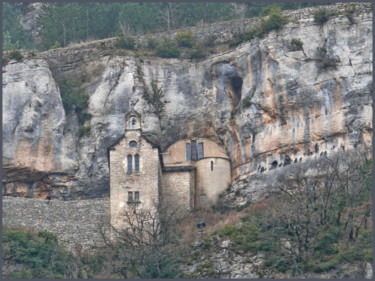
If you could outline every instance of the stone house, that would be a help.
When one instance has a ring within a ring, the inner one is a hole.
[[[126,125],[124,134],[109,149],[110,185],[110,204],[111,224],[118,227],[122,224],[121,216],[123,211],[134,207],[135,203],[138,208],[153,209],[159,201],[170,210],[185,213],[190,211],[194,208],[209,207],[216,203],[220,194],[231,184],[230,161],[224,148],[213,141],[203,138],[197,138],[180,140],[169,146],[163,153],[159,148],[142,135],[141,116],[133,108],[126,115]]]

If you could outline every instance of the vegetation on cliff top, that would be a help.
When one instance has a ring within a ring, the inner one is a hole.
[[[229,20],[238,18],[239,11],[238,7],[243,6],[243,16],[247,18],[259,16],[263,8],[270,6],[266,3],[244,3],[240,5],[234,5],[234,3],[187,3],[85,3],[73,2],[67,3],[43,3],[42,12],[37,19],[38,24],[41,28],[40,33],[42,44],[33,47],[31,33],[26,31],[20,23],[20,18],[28,12],[28,3],[11,2],[4,2],[2,15],[4,35],[3,40],[3,50],[9,50],[14,46],[20,49],[36,48],[42,50],[50,49],[57,41],[63,48],[73,43],[113,37],[121,33],[121,25],[127,25],[133,35],[144,34],[197,25]],[[282,9],[297,9],[316,5],[320,3],[297,3],[279,3]]]

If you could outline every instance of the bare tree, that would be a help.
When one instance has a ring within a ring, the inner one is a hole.
[[[314,252],[318,248],[322,238],[321,234],[336,228],[343,229],[343,235],[350,241],[354,241],[357,237],[360,229],[369,227],[369,223],[371,212],[371,163],[358,154],[346,152],[332,157],[324,157],[316,168],[309,165],[298,164],[293,171],[284,175],[279,184],[280,195],[270,203],[278,208],[268,208],[261,218],[261,223],[271,230],[267,232],[269,239],[273,241],[273,250],[276,256],[274,266],[287,260],[293,263],[298,273],[300,263],[306,267]]]
[[[169,31],[173,28],[175,27],[175,17],[176,11],[174,3],[166,3],[165,2],[164,7],[161,12],[161,16],[164,21],[166,22],[168,30]]]
[[[142,278],[174,278],[179,276],[180,272],[178,265],[179,244],[177,235],[173,232],[174,212],[167,211],[167,209],[157,205],[156,209],[140,209],[137,204],[132,204],[129,208],[124,211],[123,216],[124,227],[120,228],[116,228],[111,225],[109,228],[101,227],[102,237],[112,253],[112,263],[114,268],[118,272],[125,278],[137,277]]]
[[[245,14],[247,10],[247,7],[245,3],[231,3],[232,13],[236,18],[237,19],[239,19],[240,24],[238,30],[241,35],[244,31],[245,21]]]

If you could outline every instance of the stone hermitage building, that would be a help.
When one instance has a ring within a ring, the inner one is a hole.
[[[220,193],[224,191],[231,182],[230,161],[223,147],[208,139],[198,138],[180,140],[168,147],[165,152],[161,152],[159,147],[153,144],[142,135],[141,122],[141,116],[132,108],[126,115],[126,124],[124,134],[109,149],[110,185],[110,209],[111,225],[120,227],[122,223],[122,215],[125,210],[131,210],[136,203],[138,208],[153,209],[159,201],[169,209],[184,213],[188,212],[194,208],[209,207],[216,203]]]

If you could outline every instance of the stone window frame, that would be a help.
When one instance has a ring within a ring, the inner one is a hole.
[[[140,198],[140,192],[138,191],[128,191],[128,198],[127,202],[128,204],[141,203]]]
[[[185,161],[197,161],[205,158],[204,155],[204,141],[198,139],[191,139],[185,142]],[[196,146],[194,149],[196,153],[196,159],[193,159],[193,149],[192,142],[193,140],[196,145]],[[201,156],[199,152],[199,151],[201,150]]]
[[[132,174],[139,175],[140,173],[140,156],[138,152],[135,153],[127,155],[127,171],[126,169],[128,175]],[[135,159],[138,158],[138,160]],[[129,168],[130,166],[130,170]],[[129,160],[130,159],[132,160]]]
[[[132,129],[136,129],[137,121],[137,117],[135,115],[131,115],[133,116],[130,116],[129,121],[129,128]],[[132,124],[133,123],[135,124]]]
[[[133,171],[133,156],[130,154],[128,154],[127,157],[127,174],[131,174]]]
[[[138,143],[134,140],[131,140],[129,143],[129,148],[137,148]]]
[[[138,153],[134,155],[134,171],[135,173],[139,173],[140,171],[140,157]]]

